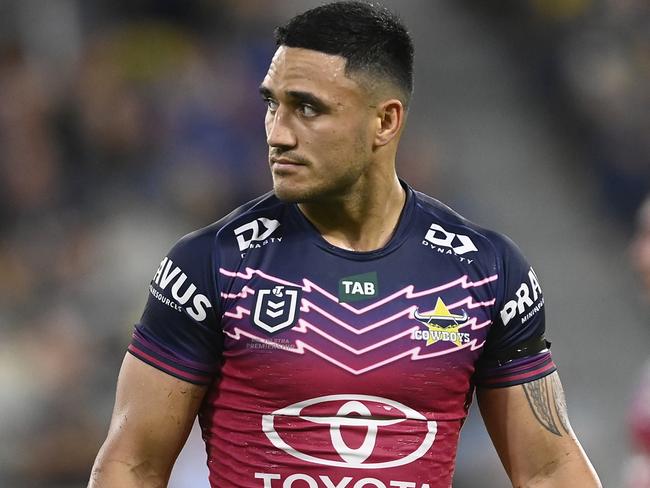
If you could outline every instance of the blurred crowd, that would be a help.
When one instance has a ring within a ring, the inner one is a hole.
[[[650,359],[649,357],[642,372],[638,387],[628,412],[628,419],[630,430],[632,454],[626,463],[624,468],[625,488],[650,488]],[[641,206],[637,214],[635,232],[632,242],[631,251],[632,262],[639,275],[646,299],[650,304],[650,197],[648,197]]]
[[[269,189],[262,119],[264,108],[256,91],[272,54],[272,26],[287,15],[260,0],[146,1],[17,0],[0,2],[0,392],[0,486],[82,487],[108,424],[119,363],[146,298],[147,278],[176,237],[216,220],[230,209]],[[580,160],[583,171],[599,175],[603,207],[622,222],[630,222],[650,183],[650,17],[646,0],[530,0],[526,2],[486,2],[498,26],[527,41],[519,45],[549,100],[579,137],[587,157]]]
[[[631,228],[637,208],[650,190],[650,5],[646,0],[486,0],[481,2],[466,1],[469,11],[478,9],[488,15],[507,37],[522,69],[528,72],[530,81],[542,94],[540,99],[563,132],[567,133],[567,140],[579,154],[576,162],[585,173],[597,175],[600,205],[604,215]]]
[[[182,2],[48,2],[0,2],[0,256],[0,486],[82,486],[106,430],[112,406],[116,372],[146,296],[146,283],[155,263],[178,236],[213,221],[234,206],[268,190],[262,120],[263,106],[256,91],[273,48],[261,9],[243,7],[235,1],[216,6],[197,2],[192,8]]]

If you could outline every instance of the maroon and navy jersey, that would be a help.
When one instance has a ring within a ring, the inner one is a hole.
[[[149,286],[150,297],[129,349],[134,356],[169,374],[189,382],[210,386],[199,415],[207,450],[211,485],[217,487],[293,488],[438,488],[451,486],[459,432],[468,411],[474,387],[505,387],[538,379],[556,370],[547,348],[539,348],[524,356],[509,354],[544,334],[544,301],[538,278],[517,247],[506,237],[474,225],[434,199],[406,187],[407,199],[395,232],[385,247],[372,252],[354,252],[335,247],[324,240],[295,204],[286,203],[269,194],[247,204],[215,224],[182,238],[162,261]]]

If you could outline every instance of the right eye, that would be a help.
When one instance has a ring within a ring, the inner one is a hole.
[[[267,108],[270,112],[274,112],[276,111],[278,107],[278,103],[274,100],[269,98],[265,98],[264,100],[267,106]]]

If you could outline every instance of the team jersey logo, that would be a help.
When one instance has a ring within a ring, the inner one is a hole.
[[[414,318],[423,324],[427,326],[426,330],[417,330],[413,332],[412,339],[417,340],[425,340],[427,346],[437,343],[438,341],[451,342],[459,346],[470,341],[470,334],[466,332],[461,332],[460,329],[468,320],[469,316],[463,309],[462,314],[452,314],[447,307],[441,298],[438,298],[434,309],[431,313],[420,314],[418,308],[414,312]]]
[[[201,293],[197,293],[198,289],[196,285],[190,281],[187,274],[169,258],[165,257],[161,262],[154,276],[149,288],[152,296],[162,303],[179,312],[183,310],[196,321],[200,322],[206,319],[208,310],[212,305],[206,295]],[[171,293],[171,297],[167,296]]]
[[[434,443],[437,430],[437,422],[428,419],[421,413],[403,404],[389,399],[367,395],[339,394],[314,398],[293,404],[262,417],[262,430],[274,446],[295,458],[311,463],[334,467],[369,469],[390,468],[409,464],[425,455]],[[419,441],[398,446],[391,442],[385,428],[406,422],[403,428],[417,436]],[[352,447],[343,439],[342,428],[352,431],[357,431],[363,440],[358,447]],[[312,430],[309,435],[310,442],[297,445],[297,440],[304,439],[305,435],[295,436],[295,428]],[[329,446],[332,456],[324,455],[321,446]],[[310,444],[319,446],[310,453]]]
[[[435,223],[432,223],[425,236],[426,240],[435,245],[443,247],[450,248],[455,254],[460,255],[478,250],[472,240],[466,235],[452,233],[446,230],[441,226]]]
[[[378,281],[376,272],[371,272],[342,278],[339,282],[339,302],[344,303],[348,303],[356,301],[368,299],[377,296],[378,290]]]
[[[242,225],[233,230],[236,237],[239,249],[242,252],[254,247],[262,247],[270,242],[281,241],[282,237],[274,238],[270,236],[280,227],[280,222],[273,219],[260,218]]]
[[[520,317],[521,323],[525,323],[541,310],[544,305],[544,299],[540,285],[536,274],[531,266],[528,273],[528,282],[522,282],[516,291],[514,297],[505,304],[500,313],[504,327],[515,317]]]
[[[260,328],[268,333],[273,334],[294,326],[299,316],[298,311],[300,302],[301,288],[279,285],[271,289],[261,289],[257,290],[254,306],[254,311],[251,317],[252,322],[256,327]]]
[[[438,224],[432,222],[421,244],[441,254],[452,255],[456,257],[461,263],[471,264],[475,261],[464,255],[478,251],[478,249],[470,237],[466,235],[453,233],[448,231]]]

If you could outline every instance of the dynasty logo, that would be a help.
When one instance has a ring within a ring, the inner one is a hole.
[[[459,331],[469,319],[467,314],[463,309],[462,314],[452,314],[447,307],[441,298],[438,298],[433,312],[421,314],[417,308],[414,312],[414,318],[427,327],[425,330],[419,329],[412,333],[411,339],[416,340],[425,340],[427,347],[440,341],[445,342],[450,342],[458,346],[470,341],[470,333]]]
[[[438,224],[432,222],[421,244],[430,248],[439,253],[449,255],[455,255],[462,263],[472,264],[475,260],[464,256],[469,253],[473,253],[479,250],[469,236],[461,234],[456,234],[448,231]]]
[[[263,247],[270,243],[282,241],[282,236],[271,237],[274,232],[279,228],[281,224],[278,220],[261,217],[238,227],[234,231],[239,249],[243,258],[247,250],[257,248]]]

